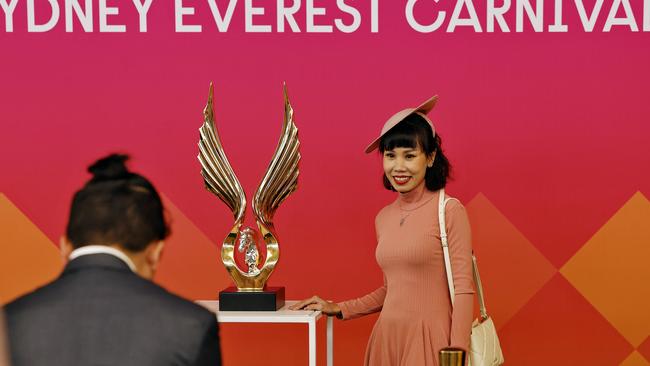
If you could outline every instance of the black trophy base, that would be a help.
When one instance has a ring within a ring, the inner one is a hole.
[[[262,292],[241,292],[235,287],[229,287],[219,292],[219,311],[276,311],[285,305],[285,287],[266,287]]]

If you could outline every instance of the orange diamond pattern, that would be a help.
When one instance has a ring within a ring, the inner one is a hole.
[[[488,308],[499,330],[501,342],[508,365],[540,366],[545,365],[613,365],[629,366],[650,365],[650,266],[646,264],[650,256],[650,201],[638,191],[559,271],[536,248],[481,192],[466,205],[473,231],[475,249],[481,270]],[[156,280],[171,291],[192,299],[215,299],[219,290],[232,284],[221,263],[218,246],[210,241],[168,197],[162,196],[173,223],[173,233],[167,242]],[[0,305],[54,278],[60,271],[62,264],[56,246],[6,197],[0,193]],[[362,360],[366,341],[375,318],[370,317],[353,323],[336,323],[340,329],[334,346],[341,351],[336,362]],[[241,363],[247,356],[236,340],[248,332],[269,332],[263,327],[242,328],[224,325],[224,356],[233,363]],[[278,346],[288,339],[290,343],[301,342],[303,330],[278,328]],[[280,353],[277,359],[289,364],[303,364],[306,350],[290,355]],[[350,349],[349,344],[358,344]]]
[[[499,334],[507,365],[543,366],[554,365],[562,366],[577,365],[619,365],[634,349],[608,321],[558,273],[514,317],[501,330]]]
[[[645,340],[638,348],[639,353],[644,356],[647,361],[650,362],[650,336],[648,336]]]
[[[650,202],[638,191],[562,268],[561,272],[626,338],[630,343],[637,347],[647,338],[650,332],[650,249]]]
[[[639,354],[636,350],[629,355],[629,357],[624,360],[620,365],[621,366],[646,366],[650,365],[650,361],[649,363],[641,354]]]
[[[0,305],[6,304],[15,298],[52,280],[60,273],[63,264],[57,248],[6,196],[0,192]]]
[[[466,207],[472,227],[473,245],[479,265],[485,296],[487,310],[493,318],[496,326],[500,328],[557,272],[556,268],[541,254],[483,194],[479,193],[476,197],[469,202]]]

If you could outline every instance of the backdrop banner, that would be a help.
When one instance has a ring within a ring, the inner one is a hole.
[[[285,286],[287,301],[315,295],[338,302],[364,295],[382,285],[382,273],[375,260],[374,216],[396,196],[383,188],[381,156],[362,152],[392,114],[439,94],[439,102],[430,114],[453,168],[453,179],[445,190],[467,207],[488,304],[509,365],[616,365],[650,365],[650,244],[650,102],[650,0],[385,0],[245,0],[0,0],[0,305],[57,277],[63,265],[57,246],[64,231],[72,195],[89,177],[84,169],[96,159],[113,151],[132,155],[132,169],[152,179],[163,195],[173,228],[156,281],[172,291],[192,299],[216,299],[219,290],[233,284],[220,259],[221,241],[232,225],[232,212],[204,188],[197,144],[210,82],[214,82],[215,118],[224,149],[250,201],[266,170],[281,133],[284,103],[282,85],[286,82],[300,136],[301,156],[299,186],[274,217],[283,253],[268,284]],[[222,324],[223,363],[236,365],[263,364],[303,365],[307,363],[307,328],[297,325]],[[335,364],[360,365],[376,314],[356,320],[335,322]],[[325,362],[324,324],[319,324],[319,362]],[[255,225],[249,210],[245,225]]]

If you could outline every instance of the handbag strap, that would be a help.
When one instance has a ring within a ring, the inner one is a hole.
[[[453,306],[455,298],[455,287],[453,283],[453,277],[447,237],[445,215],[445,209],[447,202],[455,198],[445,198],[444,188],[439,190],[438,218],[440,229],[440,235],[444,259],[447,280],[452,306]],[[473,275],[478,294],[478,298],[481,318],[483,320],[487,319],[488,316],[485,304],[483,291],[475,255],[472,252],[472,259]]]

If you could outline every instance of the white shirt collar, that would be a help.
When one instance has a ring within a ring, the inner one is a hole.
[[[121,251],[115,248],[103,245],[88,245],[76,249],[71,252],[68,258],[70,261],[81,256],[89,255],[94,254],[107,254],[112,255],[120,259],[127,264],[132,271],[136,273],[136,268],[132,260],[125,254]]]

